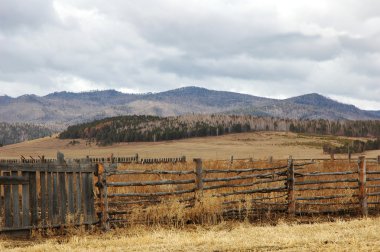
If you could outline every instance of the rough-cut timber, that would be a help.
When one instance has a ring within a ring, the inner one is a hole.
[[[287,183],[286,185],[288,194],[287,198],[288,202],[288,214],[293,215],[295,214],[296,203],[295,198],[294,192],[295,188],[295,178],[293,161],[292,157],[289,157],[288,161],[287,172]]]
[[[368,214],[367,196],[366,193],[366,163],[365,156],[360,156],[362,157],[359,157],[358,165],[359,179],[359,184],[358,182],[359,188],[359,201],[360,205],[361,213],[363,216],[367,216]]]
[[[194,159],[195,165],[196,163],[195,172],[196,176],[195,181],[195,194],[196,202],[201,202],[201,200],[203,196],[203,190],[204,186],[203,173],[202,159],[198,158],[196,159]]]
[[[138,186],[149,186],[164,185],[168,185],[173,184],[171,185],[180,184],[192,184],[196,181],[193,179],[189,179],[191,180],[168,180],[152,181],[148,181],[128,182],[107,182],[107,186],[110,187],[119,187]]]

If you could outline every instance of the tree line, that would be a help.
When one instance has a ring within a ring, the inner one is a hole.
[[[80,138],[94,141],[99,145],[109,145],[114,143],[123,142],[160,141],[181,139],[194,137],[215,136],[233,133],[256,131],[287,131],[299,133],[330,135],[364,137],[380,137],[380,121],[356,121],[342,120],[334,121],[321,119],[315,120],[306,120],[284,119],[269,117],[259,117],[247,115],[230,115],[215,114],[211,115],[190,115],[170,117],[162,117],[146,115],[135,115],[114,117],[76,125],[70,126],[58,136],[62,139],[75,139]]]
[[[365,151],[374,150],[379,150],[380,148],[380,138],[376,138],[378,139],[372,140],[370,139],[366,141],[359,140],[347,141],[340,146],[333,146],[330,144],[324,144],[323,147],[323,152],[327,154],[335,153],[336,154],[361,153]]]
[[[44,137],[49,136],[53,134],[52,130],[43,126],[25,123],[15,123],[9,124],[11,123],[0,122],[0,147],[6,145],[22,142],[27,140],[31,140]]]

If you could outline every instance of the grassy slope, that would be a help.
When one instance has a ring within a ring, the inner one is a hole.
[[[0,240],[0,250],[25,251],[115,251],[123,250],[132,251],[256,251],[361,251],[377,251],[380,246],[379,236],[380,232],[379,218],[313,224],[279,224],[275,226],[255,226],[245,223],[223,223],[219,225],[208,227],[196,227],[184,229],[149,228],[139,227],[127,229],[113,230],[105,234],[75,234],[63,237],[53,238],[39,238],[29,241],[22,241]]]
[[[228,159],[232,155],[236,158],[244,158],[253,157],[257,160],[271,156],[278,159],[287,158],[290,154],[295,158],[316,158],[329,157],[322,153],[321,145],[326,142],[337,143],[336,138],[308,136],[293,133],[277,132],[252,132],[250,133],[233,134],[216,137],[209,137],[151,143],[152,142],[140,143],[129,143],[115,144],[111,146],[101,147],[93,145],[88,147],[83,140],[79,140],[80,144],[73,146],[68,144],[71,140],[60,140],[53,137],[35,140],[13,145],[6,146],[0,149],[0,158],[19,158],[20,155],[37,157],[39,155],[44,155],[48,158],[54,158],[58,150],[62,151],[69,158],[82,158],[88,155],[95,157],[107,157],[112,153],[116,156],[130,156],[139,153],[140,157],[176,157],[184,155],[190,160],[195,157],[200,157],[206,159]],[[369,157],[375,157],[380,154],[380,151],[372,151],[365,154]]]

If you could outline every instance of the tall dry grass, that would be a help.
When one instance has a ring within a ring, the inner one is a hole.
[[[190,223],[216,224],[228,219],[234,219],[262,221],[275,221],[286,216],[287,204],[287,194],[286,190],[279,192],[245,194],[222,197],[215,197],[220,194],[255,189],[284,186],[285,180],[243,187],[226,188],[204,191],[203,197],[195,199],[196,193],[189,193],[179,196],[153,196],[145,199],[153,202],[137,203],[142,199],[138,197],[120,198],[122,197],[109,198],[111,212],[124,211],[124,214],[112,214],[111,218],[120,220],[116,225],[120,223],[131,225],[139,224],[168,225],[180,227]],[[299,198],[334,195],[343,195],[342,198],[315,200],[298,200],[296,210],[300,215],[317,216],[321,213],[331,213],[335,212],[339,215],[355,215],[359,207],[357,197],[358,189],[348,189],[342,188],[357,186],[358,182],[342,182],[335,183],[312,185],[302,185],[296,186],[295,197]],[[263,168],[287,165],[287,160],[278,160],[271,163],[264,161],[237,161],[232,164],[225,161],[203,161],[203,169],[226,169]],[[296,168],[296,173],[357,171],[358,167],[357,162],[339,161],[322,161],[314,164]],[[194,184],[184,185],[136,186],[126,187],[108,187],[108,193],[149,193],[185,190],[193,188]],[[126,175],[115,175],[107,178],[109,182],[126,181],[147,181],[189,179],[194,179],[195,175],[177,175],[130,174]],[[153,164],[149,165],[133,164],[119,165],[118,170],[166,170],[187,171],[195,169],[195,163],[161,164]],[[302,177],[296,176],[296,181],[350,179],[357,179],[358,173],[345,175]],[[205,186],[209,186],[227,183],[236,185],[258,181],[258,177],[224,182],[213,182],[205,183]],[[217,178],[237,176],[240,174],[232,173],[214,174],[205,174],[203,178]],[[367,163],[367,170],[380,170],[379,164]],[[368,198],[369,202],[380,202],[380,197],[372,196]],[[319,189],[319,188],[340,186],[342,189]],[[112,202],[127,202],[122,206],[115,206]],[[304,188],[313,188],[319,190],[306,191],[296,190]],[[368,192],[380,191],[378,188],[367,188]],[[378,205],[370,205],[375,213]],[[269,173],[267,171],[253,172],[259,174]],[[368,185],[373,185],[377,182],[368,182]],[[278,171],[287,171],[285,168]],[[274,174],[272,178],[278,178]],[[368,175],[372,177],[377,175]]]
[[[261,226],[254,225],[243,222],[237,223],[225,222],[211,226],[189,226],[183,229],[160,227],[134,226],[134,227],[112,230],[106,233],[84,233],[80,232],[65,236],[45,237],[36,237],[30,240],[22,240],[0,239],[0,251],[378,251],[380,246],[380,231],[379,218],[369,218],[346,221],[338,220],[334,222],[328,222],[312,224],[304,224],[298,225],[293,223],[281,222],[274,226],[269,225]]]

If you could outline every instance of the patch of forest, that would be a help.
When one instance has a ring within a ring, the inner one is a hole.
[[[24,141],[36,139],[52,135],[53,131],[48,128],[43,126],[25,123],[10,123],[0,122],[0,147],[6,145],[22,142]]]
[[[215,136],[233,133],[237,133],[255,131],[287,131],[299,133],[342,136],[359,137],[380,137],[380,121],[360,121],[340,120],[334,121],[322,119],[314,120],[309,120],[284,119],[269,117],[259,117],[247,115],[230,115],[215,114],[211,115],[190,115],[170,117],[163,117],[144,115],[137,115],[113,117],[86,123],[70,126],[58,136],[62,139],[75,139],[80,138],[94,141],[100,145],[108,145],[121,142],[159,141],[180,139],[196,137]]]
[[[330,144],[324,144],[323,147],[323,152],[326,153],[344,154],[349,153],[360,153],[371,150],[379,150],[380,148],[380,138],[376,138],[378,139],[371,140],[371,139],[366,141],[358,140],[345,141],[342,145],[338,146],[334,146]]]

